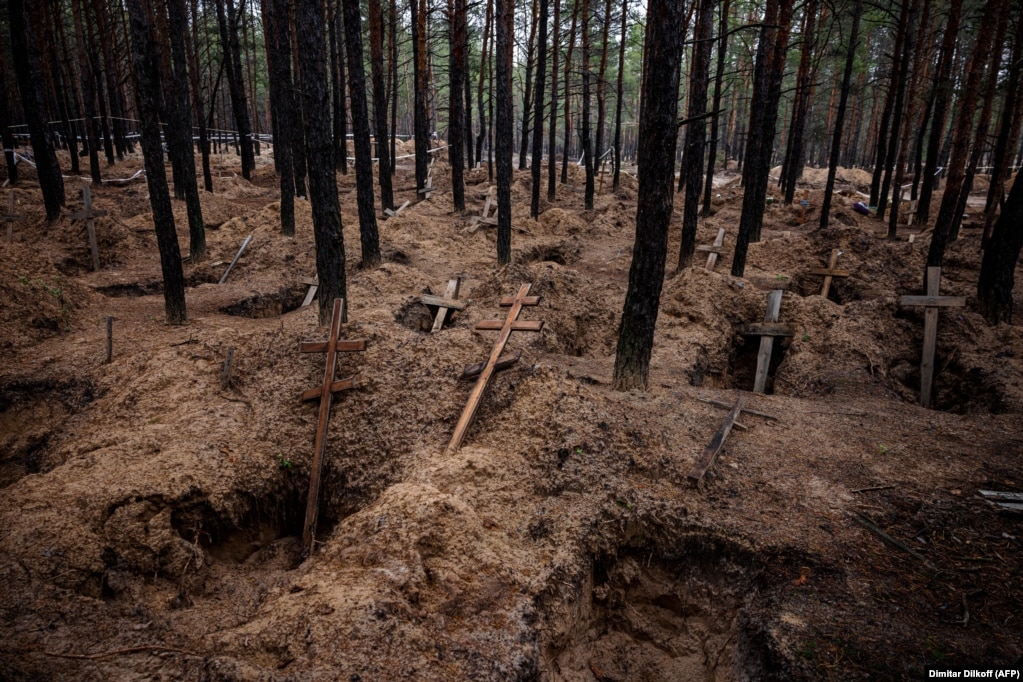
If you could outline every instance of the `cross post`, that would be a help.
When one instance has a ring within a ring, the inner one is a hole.
[[[925,321],[923,347],[921,365],[921,382],[920,405],[925,408],[930,408],[933,379],[939,307],[964,307],[966,302],[965,297],[939,296],[941,268],[933,266],[927,269],[926,296],[902,296],[899,301],[901,306],[925,306]]]

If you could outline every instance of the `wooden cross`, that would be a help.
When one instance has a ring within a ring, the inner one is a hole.
[[[25,220],[26,216],[22,214],[15,214],[15,194],[12,189],[8,194],[9,202],[8,200],[9,207],[8,214],[4,215],[0,215],[0,218],[6,223],[7,229],[7,242],[13,243],[13,234],[14,222],[19,222]]]
[[[301,280],[302,283],[307,285],[309,288],[301,306],[299,307],[305,307],[311,304],[318,290],[318,275],[316,275],[312,278],[308,278]]]
[[[85,220],[87,229],[88,240],[93,262],[93,267],[94,271],[100,270],[100,264],[94,222],[94,218],[107,215],[107,211],[103,210],[93,210],[90,186],[87,184],[82,186],[82,190],[84,209],[71,214],[70,218],[73,220]]]
[[[329,336],[326,342],[300,342],[299,352],[326,352],[326,365],[322,384],[301,394],[302,401],[319,399],[320,403],[314,447],[314,454],[310,476],[310,485],[305,518],[303,528],[303,543],[305,556],[311,555],[314,546],[319,504],[320,480],[322,471],[330,409],[334,392],[353,388],[355,376],[335,381],[334,377],[338,352],[364,351],[366,347],[365,341],[342,340],[338,338],[342,321],[344,317],[344,299],[334,299]]]
[[[744,335],[761,337],[753,392],[763,394],[766,389],[766,383],[775,337],[789,337],[793,335],[791,328],[778,322],[783,291],[779,289],[770,291],[767,309],[763,323],[755,323],[743,325],[739,332]]]
[[[696,247],[698,251],[709,253],[705,267],[707,270],[713,270],[716,264],[719,255],[725,253],[723,245],[725,230],[724,228],[719,228],[715,239],[712,245],[708,246],[705,245]]]
[[[921,364],[921,382],[920,405],[925,408],[930,408],[933,377],[939,307],[964,307],[966,302],[965,297],[939,296],[941,267],[927,267],[926,296],[901,296],[899,303],[903,306],[925,306],[925,319],[923,348]]]
[[[536,306],[540,300],[540,296],[528,296],[531,284],[523,284],[515,297],[503,297],[500,301],[501,306],[511,308],[505,320],[489,320],[478,322],[476,330],[499,330],[500,332],[486,364],[483,368],[471,393],[467,404],[459,420],[447,449],[450,454],[456,452],[461,445],[478,409],[483,394],[495,371],[503,350],[510,336],[513,331],[530,331],[539,332],[543,326],[543,321],[518,321],[518,317],[523,306]]]
[[[219,281],[218,284],[223,284],[226,280],[229,274],[244,252],[250,244],[253,238],[253,234],[249,234],[245,239],[224,274]]]
[[[449,310],[464,310],[465,304],[458,302],[457,299],[461,282],[461,277],[457,277],[449,281],[447,287],[443,296],[437,296],[424,294],[420,298],[421,302],[426,305],[438,307],[438,310],[431,331],[436,332],[441,330],[447,317]]]
[[[687,477],[694,485],[699,483],[723,446],[724,442],[743,409],[745,404],[745,396],[740,396],[730,410],[722,424],[702,453],[700,458]]]
[[[814,268],[810,270],[810,274],[824,277],[821,293],[822,297],[827,298],[834,277],[847,277],[851,274],[846,270],[839,270],[835,268],[838,258],[843,252],[838,249],[833,249],[831,253],[827,268]]]
[[[394,217],[400,214],[404,209],[410,205],[411,201],[405,201],[402,205],[395,210],[388,209],[384,209],[384,213],[389,217]]]

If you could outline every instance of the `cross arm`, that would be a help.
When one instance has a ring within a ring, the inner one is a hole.
[[[338,340],[336,344],[335,350],[339,352],[345,352],[366,351],[366,344],[365,340]],[[328,342],[300,342],[299,347],[299,351],[304,353],[315,352],[326,352],[328,349]]]
[[[538,332],[542,330],[543,326],[543,321],[526,321],[518,320],[511,322],[511,329],[514,331],[529,331]],[[476,330],[500,330],[504,328],[505,320],[487,320],[477,323]]]

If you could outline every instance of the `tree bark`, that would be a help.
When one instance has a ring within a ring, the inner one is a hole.
[[[814,88],[813,82],[816,70],[813,66],[813,58],[816,48],[815,28],[819,5],[818,0],[810,0],[805,9],[800,62],[797,73],[796,91],[793,104],[793,111],[781,174],[784,204],[791,204],[794,200],[796,185],[804,167],[804,142],[806,122],[808,117],[811,98]]]
[[[344,176],[348,173],[347,144],[347,109],[345,93],[345,62],[342,11],[339,0],[332,0],[328,19],[329,25],[328,30],[330,49],[330,70],[332,89],[332,126],[337,168]]]
[[[714,170],[716,163],[716,159],[720,126],[719,124],[721,103],[728,35],[728,22],[731,0],[724,0],[720,11],[718,31],[718,47],[714,91],[711,109],[714,113],[711,117],[711,130],[708,155],[706,178],[704,186],[703,209],[703,215],[708,217],[711,213],[711,207]]]
[[[503,265],[511,261],[511,195],[513,143],[512,54],[514,35],[514,0],[496,0],[496,105],[495,140],[496,150],[498,215],[497,244],[498,262]]]
[[[384,77],[383,44],[383,14],[380,0],[368,0],[369,14],[370,58],[372,89],[373,113],[375,145],[378,162],[378,179],[382,209],[394,209],[392,183],[391,162],[388,145],[387,100]]]
[[[39,64],[40,57],[35,26],[31,16],[26,10],[24,0],[9,0],[8,5],[10,21],[13,64],[21,98],[22,109],[28,126],[40,187],[43,197],[47,220],[53,222],[60,216],[61,208],[65,203],[64,183],[46,121],[46,112],[40,87],[41,83]]]
[[[575,45],[575,38],[578,18],[582,0],[573,0],[573,8],[571,25],[568,37],[568,43],[564,71],[564,141],[561,171],[561,183],[565,185],[568,181],[568,166],[570,159],[571,140],[572,134],[571,109],[570,77],[573,53]]]
[[[453,204],[456,213],[460,214],[465,212],[464,183],[464,134],[465,130],[463,93],[467,70],[466,57],[467,42],[466,29],[466,13],[465,0],[448,0],[449,19],[450,23],[449,42],[450,57],[449,64],[449,128],[448,132],[449,152],[449,160],[451,171]]]
[[[281,232],[287,236],[295,236],[295,175],[291,128],[296,124],[292,117],[291,34],[287,0],[263,0],[265,27],[268,37],[268,64],[270,87],[277,104],[274,110],[276,133],[274,141],[274,154],[279,168],[281,197],[280,210]]]
[[[613,145],[614,151],[613,182],[612,189],[616,193],[620,187],[621,157],[622,147],[622,121],[624,97],[623,83],[625,50],[627,41],[628,0],[623,0],[621,11],[621,29],[618,60],[618,68],[616,90],[615,128]]]
[[[646,389],[667,252],[668,229],[673,209],[674,160],[676,151],[678,98],[683,35],[683,0],[649,0],[638,141],[639,186],[637,198],[636,231],[628,288],[618,335],[613,383],[615,390]]]
[[[344,245],[340,209],[338,199],[326,64],[325,35],[322,10],[319,0],[297,0],[295,4],[295,21],[302,86],[305,136],[309,181],[309,195],[312,211],[318,282],[319,321],[322,326],[329,323],[334,299],[347,297]]]
[[[1009,166],[1020,132],[1021,123],[1023,123],[1023,99],[1019,87],[1008,87],[1005,93],[993,156],[991,178],[985,208],[985,221],[983,243],[987,244],[991,237],[994,220],[1000,204],[1003,200],[1005,182],[1008,175]],[[1023,13],[1020,13],[1017,22],[1007,83],[1016,84],[1023,82]]]
[[[359,217],[362,260],[362,268],[374,268],[380,265],[381,255],[374,203],[372,154],[370,140],[370,123],[367,108],[365,76],[363,57],[360,6],[359,0],[341,0],[344,8],[345,44],[348,60],[350,103],[355,152],[357,201]],[[382,180],[384,173],[382,167],[380,173]],[[387,182],[391,181],[388,172]]]
[[[530,214],[534,219],[538,218],[539,210],[543,143],[543,123],[548,27],[548,0],[539,0],[539,41],[537,47],[537,60],[533,119],[534,123],[531,167],[532,183]]]
[[[216,0],[216,8],[230,95],[239,137],[243,178],[249,180],[255,164],[252,143],[252,130],[243,80],[243,72],[241,64],[240,45],[238,38],[238,20],[234,0]]]
[[[160,256],[164,285],[165,310],[169,324],[181,324],[186,321],[185,288],[180,252],[165,171],[160,131],[158,103],[161,91],[159,43],[150,25],[148,12],[140,0],[125,0],[130,20],[132,57],[134,67],[136,107],[139,115],[140,141],[143,151],[147,183]]]
[[[538,0],[530,0],[531,14],[530,29],[526,49],[526,58],[522,105],[522,122],[518,170],[526,170],[526,158],[529,147],[531,98],[533,93],[532,86],[533,73],[535,65],[534,59],[535,55],[538,7]]]
[[[989,242],[984,251],[978,283],[977,297],[980,310],[989,324],[1012,323],[1014,274],[1023,244],[1023,180],[1016,179],[999,218],[995,225]]]
[[[547,196],[548,202],[554,202],[556,197],[557,162],[556,143],[558,108],[558,87],[560,44],[560,14],[561,0],[554,0],[554,11],[552,48],[551,91],[550,120],[548,135],[548,179]]]
[[[412,34],[414,69],[414,130],[416,186],[418,190],[425,187],[428,171],[430,143],[430,123],[427,100],[429,84],[428,74],[426,29],[427,9],[425,0],[410,0],[412,15]]]

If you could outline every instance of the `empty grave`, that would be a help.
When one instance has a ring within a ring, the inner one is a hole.
[[[537,245],[521,253],[517,259],[517,263],[524,264],[536,262],[553,262],[563,266],[572,264],[578,260],[578,248],[564,242]]]
[[[760,337],[754,336],[744,336],[736,334],[733,340],[733,344],[728,356],[728,366],[722,382],[724,388],[734,388],[749,391],[753,389],[756,374]],[[777,337],[773,345],[765,390],[765,394],[774,394],[776,375],[791,345],[792,339],[788,337]]]
[[[757,561],[751,551],[715,535],[696,532],[663,543],[671,546],[630,547],[614,555],[595,558],[590,573],[582,578],[577,594],[552,608],[551,629],[554,634],[544,645],[542,658],[547,665],[547,679],[646,680],[650,681],[755,679],[766,665],[756,643],[758,637],[744,628],[743,610],[752,602]]]
[[[228,315],[255,318],[264,318],[277,317],[298,309],[304,300],[308,287],[304,283],[290,286],[282,286],[276,292],[262,293],[256,293],[236,303],[221,307],[220,312]]]
[[[106,285],[94,287],[94,291],[109,298],[128,297],[138,297],[163,294],[164,286],[162,279],[143,282],[131,282]],[[216,283],[220,277],[207,268],[196,270],[185,276],[185,287],[192,287],[208,283]]]

